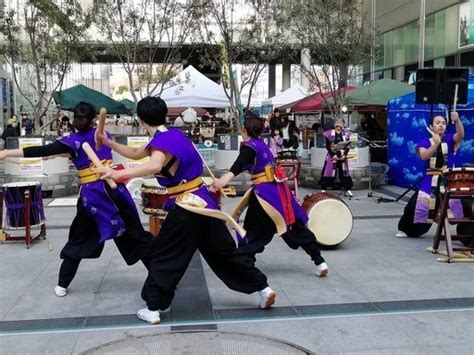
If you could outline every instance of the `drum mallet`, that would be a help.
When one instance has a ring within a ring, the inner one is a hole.
[[[209,173],[211,177],[213,180],[217,180],[209,167],[203,158],[198,149],[194,144],[195,143],[191,143],[200,157],[205,167]],[[222,189],[221,190],[220,189],[221,193],[225,198],[229,198],[228,197]]]
[[[453,112],[456,112],[456,108],[458,99],[458,84],[456,84],[455,87],[454,95],[453,106]]]
[[[85,142],[82,144],[82,148],[85,152],[89,158],[95,165],[97,167],[103,167],[103,166],[100,160],[97,156],[96,154],[89,144],[90,143]],[[109,186],[113,189],[117,188],[117,186],[114,180],[109,178],[105,179],[105,180]]]
[[[101,108],[99,114],[97,131],[101,134],[104,134],[104,129],[107,111],[105,108]],[[96,150],[98,151],[101,149],[102,145],[102,140],[96,137]]]

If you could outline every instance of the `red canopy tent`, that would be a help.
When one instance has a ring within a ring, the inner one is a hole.
[[[323,93],[316,93],[301,100],[294,103],[291,108],[291,112],[301,112],[318,111],[322,109],[325,105],[325,99],[331,98],[333,96],[331,92],[327,92]],[[343,88],[339,89],[339,91],[345,93],[349,93],[357,88],[352,86],[348,86]]]

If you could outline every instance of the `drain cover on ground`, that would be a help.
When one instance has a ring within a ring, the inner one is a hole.
[[[253,354],[309,354],[313,353],[298,346],[275,339],[254,335],[221,332],[217,331],[195,331],[193,332],[177,332],[137,337],[131,337],[116,341],[104,344],[84,352],[82,354],[167,354],[244,354],[248,355]]]

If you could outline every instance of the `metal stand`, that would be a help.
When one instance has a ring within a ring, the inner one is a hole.
[[[372,157],[371,159],[372,154],[370,150],[370,148],[374,147],[377,148],[383,148],[381,145],[377,144],[370,140],[360,136],[360,135],[354,132],[351,132],[357,135],[358,139],[360,139],[368,143],[369,151],[369,155],[368,176],[368,190],[369,190],[366,197],[369,198],[377,197],[378,198],[377,202],[388,202],[386,201],[381,201],[384,200],[388,200],[384,198],[379,196],[375,195],[372,189],[372,180],[371,163]],[[350,200],[355,199],[353,200],[358,200],[362,198],[363,197],[358,197],[352,196],[354,197],[349,197]]]

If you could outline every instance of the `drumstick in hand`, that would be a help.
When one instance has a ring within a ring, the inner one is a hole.
[[[192,144],[193,146],[196,151],[200,157],[205,167],[208,171],[210,175],[213,180],[217,180],[216,179],[214,175],[209,167],[203,158],[198,149],[194,144],[193,142]],[[225,198],[229,198],[228,197],[222,189],[221,190],[220,189],[221,193]]]
[[[82,145],[82,147],[85,152],[89,158],[95,165],[97,167],[102,167],[102,164],[100,160],[97,156],[96,154],[89,144],[90,143],[84,142]],[[117,186],[114,180],[109,178],[105,179],[105,180],[109,186],[113,189],[117,188]]]
[[[456,108],[458,99],[458,84],[456,84],[455,87],[454,95],[453,108],[453,112],[456,112]]]
[[[98,133],[102,134],[104,133],[104,129],[107,111],[105,108],[101,108],[100,110],[98,122],[98,127],[97,129]],[[102,140],[96,137],[96,150],[98,151],[101,149],[102,145]]]

